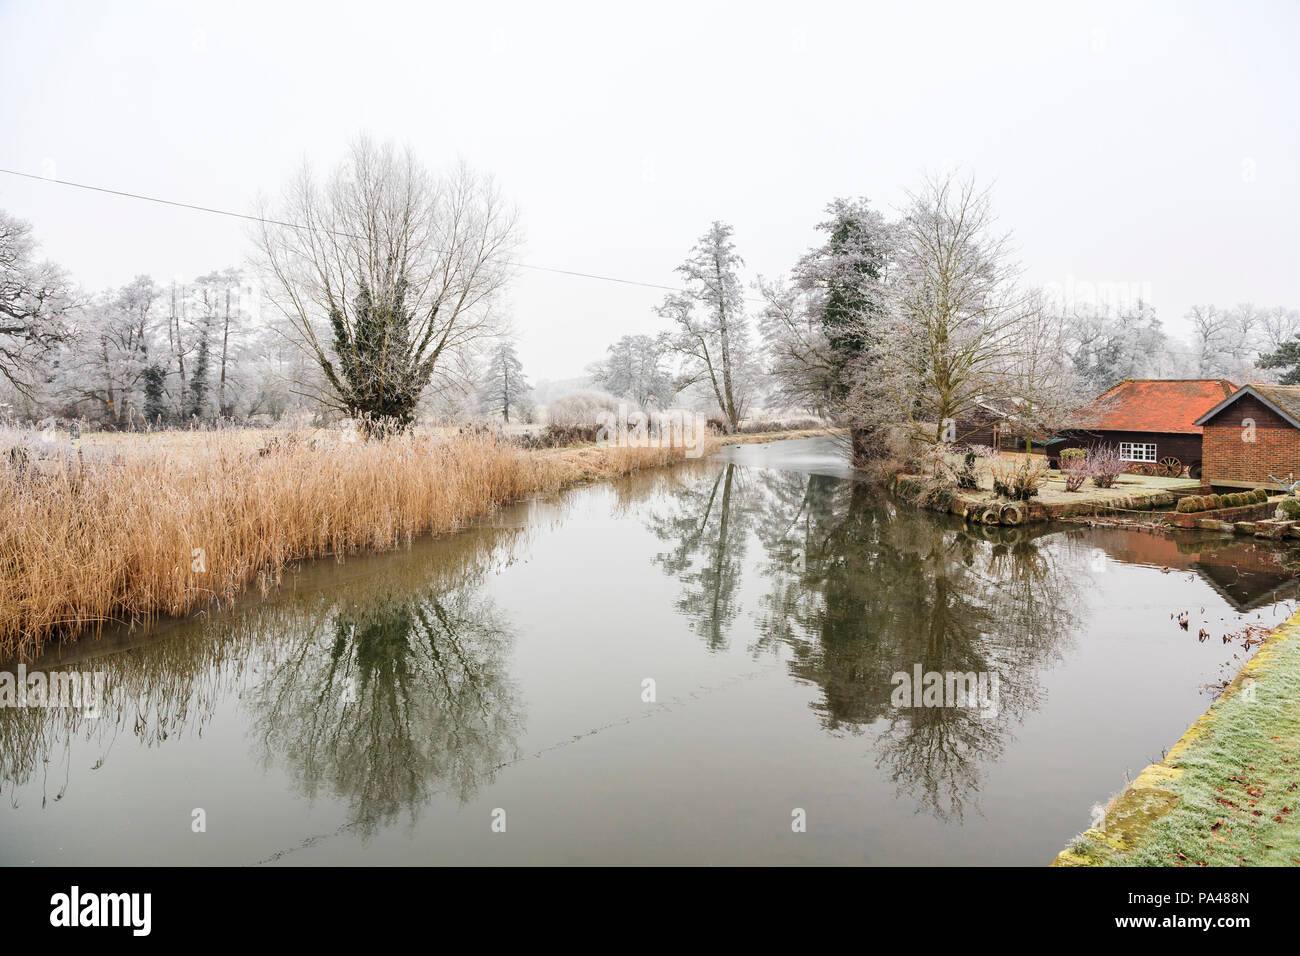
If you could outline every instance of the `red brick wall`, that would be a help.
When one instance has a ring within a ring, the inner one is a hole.
[[[1283,478],[1294,472],[1300,478],[1300,431],[1248,394],[1225,409],[1206,424],[1203,433],[1203,479],[1213,484],[1218,481],[1247,482],[1271,486],[1270,474]],[[1255,426],[1255,442],[1243,441],[1245,430],[1244,419],[1253,419]]]

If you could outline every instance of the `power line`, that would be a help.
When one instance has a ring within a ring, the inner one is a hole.
[[[0,172],[13,176],[126,198],[264,224],[300,230],[314,230],[341,237],[358,239],[362,237],[321,227],[315,227],[207,206],[189,203],[100,186],[58,179],[15,170],[0,168]],[[682,288],[642,281],[538,265],[511,259],[508,264],[521,268],[538,271],[678,293],[685,292]]]
[[[70,181],[0,167],[0,172],[8,175],[131,199],[254,222],[299,230],[313,230],[345,238],[359,239],[363,237],[322,227],[315,227],[207,206],[189,203],[100,186]],[[643,281],[533,264],[509,259],[508,264],[525,269],[651,289],[680,294],[687,292],[682,288]],[[1165,350],[1170,354],[1199,357],[1200,353]],[[765,304],[765,300],[751,296],[743,296],[746,302]]]

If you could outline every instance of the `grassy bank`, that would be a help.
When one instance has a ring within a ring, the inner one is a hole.
[[[763,443],[780,440],[810,438],[828,436],[844,436],[847,441],[848,432],[846,428],[825,427],[768,432],[742,433],[716,436],[715,440],[720,444],[740,444]]]
[[[79,637],[110,622],[146,622],[162,615],[185,615],[214,600],[229,600],[250,586],[272,587],[289,564],[308,558],[399,548],[419,534],[449,532],[505,503],[556,490],[574,482],[609,478],[683,459],[684,448],[593,447],[531,453],[492,437],[420,432],[374,442],[342,440],[337,433],[277,433],[233,431],[96,438],[45,460],[6,455],[0,463],[0,659],[36,654],[50,639]]]
[[[1085,832],[1057,857],[1054,866],[1183,866],[1300,865],[1300,683],[1300,616],[1299,612],[1273,632],[1227,690],[1183,736],[1160,763],[1150,766],[1108,807],[1103,825]]]

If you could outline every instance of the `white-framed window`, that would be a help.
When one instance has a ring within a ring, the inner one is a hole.
[[[1122,442],[1119,445],[1121,460],[1128,462],[1157,462],[1157,446],[1153,443],[1144,443]]]

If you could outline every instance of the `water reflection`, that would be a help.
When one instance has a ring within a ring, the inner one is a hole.
[[[933,820],[961,820],[976,809],[1005,826],[1016,805],[980,793],[1007,792],[1008,767],[1027,779],[1062,735],[1088,740],[1096,681],[1129,688],[1080,761],[1091,760],[1090,800],[1121,782],[1114,751],[1130,724],[1179,703],[1177,677],[1162,688],[1115,681],[1181,662],[1178,638],[1199,649],[1195,627],[1129,648],[1099,638],[1153,632],[1166,624],[1165,599],[1194,600],[1225,631],[1238,625],[1203,582],[1239,613],[1296,594],[1297,551],[1240,539],[1146,534],[1112,528],[967,528],[962,522],[893,505],[870,486],[845,479],[804,447],[776,454],[777,470],[756,450],[641,474],[506,511],[454,536],[417,542],[408,552],[312,564],[271,595],[210,616],[68,648],[59,666],[107,672],[108,701],[96,722],[74,711],[0,707],[0,789],[12,805],[57,803],[75,787],[85,812],[122,784],[85,771],[90,764],[144,768],[134,794],[145,814],[186,799],[187,740],[214,744],[198,758],[272,795],[283,789],[332,810],[362,839],[424,812],[423,835],[435,843],[465,836],[446,822],[512,764],[510,787],[615,817],[611,832],[657,812],[652,777],[687,808],[699,799],[689,767],[721,760],[738,781],[794,766],[851,835],[865,816],[925,810],[915,831],[897,821],[882,841],[906,844],[895,858],[908,860],[918,833],[956,834]],[[996,675],[997,715],[960,707],[894,706],[895,673],[928,672]],[[700,705],[731,718],[686,725],[696,711],[678,707],[644,708],[618,689],[658,672],[717,688],[727,675],[756,671],[744,658],[765,659],[746,695],[719,692]],[[68,800],[60,813],[8,819],[47,844],[75,811]],[[1042,839],[1052,851],[1086,820],[1069,819]],[[1054,799],[1074,798],[1078,780],[1047,784]],[[122,760],[123,748],[162,751],[146,760]],[[524,700],[531,702],[531,736],[525,737]],[[265,859],[266,845],[255,843],[245,856]],[[965,841],[982,842],[976,828],[964,827]],[[737,859],[761,836],[746,835]],[[296,799],[277,804],[293,818]]]
[[[728,646],[727,634],[737,614],[737,589],[743,571],[753,510],[747,501],[746,473],[729,463],[710,478],[688,484],[670,495],[670,506],[651,515],[649,522],[652,531],[661,539],[672,543],[672,549],[655,558],[666,574],[677,577],[683,586],[676,605],[710,648],[717,651]]]
[[[721,473],[675,492],[672,506],[649,520],[650,529],[671,545],[658,562],[683,582],[683,596],[677,605],[712,648],[727,645],[744,551],[751,531],[765,554],[758,568],[766,580],[750,650],[756,654],[788,646],[791,675],[820,688],[819,716],[829,732],[859,734],[878,722],[873,753],[898,786],[940,816],[960,815],[966,797],[979,788],[979,767],[998,757],[1012,728],[1037,705],[1041,666],[1058,656],[1075,625],[1078,579],[1027,530],[969,531],[964,525],[884,504],[871,485],[824,475],[738,469],[730,464]],[[1000,701],[995,718],[964,707],[895,707],[893,674],[921,672],[997,674]]]
[[[409,593],[384,594],[333,606],[323,629],[300,629],[276,646],[276,655],[248,698],[253,728],[265,764],[289,770],[303,794],[315,799],[321,790],[348,801],[351,824],[367,835],[407,810],[413,815],[438,790],[467,801],[501,764],[513,759],[520,718],[506,674],[513,634],[492,605],[467,584]]]
[[[77,737],[96,742],[105,757],[124,733],[151,747],[188,732],[201,737],[222,700],[236,697],[248,712],[251,743],[264,768],[284,771],[306,797],[330,796],[347,804],[349,826],[366,837],[406,812],[413,819],[435,791],[467,800],[515,755],[523,720],[508,673],[514,637],[510,624],[482,592],[483,579],[493,566],[508,561],[525,528],[483,528],[399,555],[357,559],[314,579],[312,588],[215,616],[206,626],[145,642],[121,652],[94,656],[94,648],[64,666],[107,671],[106,716],[94,721],[73,710],[8,709],[0,714],[0,781],[22,787],[39,771],[47,777]]]

